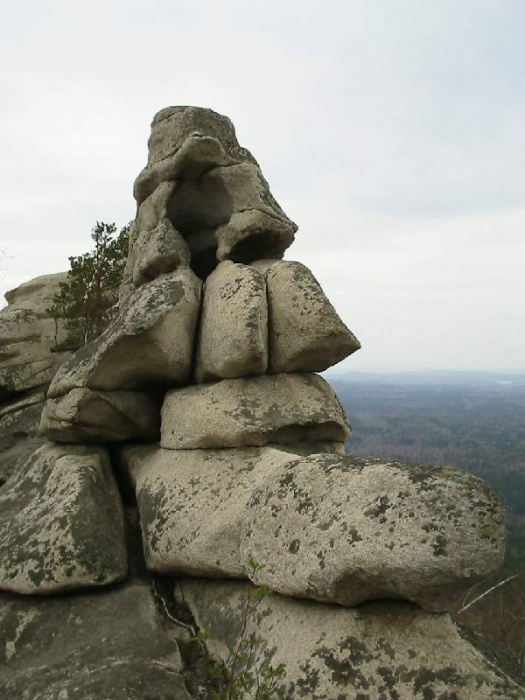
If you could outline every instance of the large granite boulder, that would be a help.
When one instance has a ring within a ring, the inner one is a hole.
[[[0,311],[0,400],[8,399],[35,387],[42,387],[48,384],[59,366],[66,358],[68,354],[52,352],[53,347],[64,339],[61,325],[51,318],[46,309],[52,304],[53,296],[58,292],[60,283],[66,281],[67,273],[59,273],[35,278],[6,293],[5,297],[9,305]]]
[[[275,469],[254,492],[244,517],[241,538],[241,556],[244,561],[252,559],[265,566],[252,577],[254,581],[284,594],[352,606],[374,599],[397,598],[410,600],[433,612],[456,610],[471,587],[497,570],[503,561],[505,533],[503,505],[493,491],[479,478],[452,469],[425,467],[346,456],[313,455]]]
[[[149,569],[162,574],[246,578],[245,565],[240,556],[241,522],[244,511],[255,487],[278,466],[296,459],[296,455],[269,448],[251,448],[200,450],[173,450],[153,449],[139,446],[122,450],[122,458],[126,463],[130,480],[135,486],[143,536],[145,560]]]
[[[98,338],[77,351],[58,371],[48,391],[49,398],[57,398],[76,388],[86,388],[112,391],[181,385],[190,381],[191,376],[194,339],[200,306],[201,284],[189,268],[182,267],[173,273],[160,277],[136,290],[124,303],[117,317],[106,331]]]
[[[144,584],[135,583],[111,590],[101,590],[77,595],[23,598],[0,593],[0,697],[12,700],[191,700],[185,682],[183,665],[178,647],[157,608],[150,587]]]
[[[160,403],[157,396],[141,392],[123,391],[100,391],[76,387],[63,396],[47,399],[41,417],[39,433],[51,440],[66,443],[94,443],[117,442],[132,440],[152,441],[158,439],[160,428]]]
[[[224,260],[206,280],[197,349],[197,364],[196,375],[198,383],[222,379],[242,377],[266,372],[268,361],[268,318],[266,288],[262,275],[251,267]]]
[[[0,491],[0,589],[26,594],[46,594],[105,585],[121,580],[127,574],[127,559],[124,540],[123,514],[119,492],[113,477],[108,453],[103,447],[59,446],[49,444],[40,448]]]
[[[228,648],[237,649],[244,639],[242,650],[246,655],[238,661],[235,671],[237,678],[249,679],[249,673],[257,684],[268,683],[270,667],[276,671],[281,665],[282,675],[270,697],[324,700],[520,700],[525,698],[524,680],[515,659],[493,641],[471,633],[454,623],[447,614],[438,615],[425,612],[407,603],[392,601],[371,603],[352,609],[295,600],[274,594],[255,604],[253,614],[247,607],[248,586],[231,582],[187,580],[177,583],[176,598],[187,604],[204,635],[207,648],[219,660],[228,661]],[[246,700],[254,696],[241,691],[238,697]]]
[[[162,409],[161,446],[167,449],[180,449],[263,446],[269,443],[278,443],[327,441],[344,442],[350,431],[342,407],[330,386],[318,375],[303,373],[297,374],[263,375],[255,377],[235,379],[172,390],[167,392]]]
[[[253,265],[258,269],[265,272],[269,311],[269,370],[276,373],[283,372],[321,372],[342,360],[360,348],[360,343],[342,321],[310,270],[299,262],[289,261],[262,261]]]

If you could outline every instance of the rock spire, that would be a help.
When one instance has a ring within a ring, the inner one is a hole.
[[[202,579],[178,585],[174,595],[183,597],[196,619],[213,632],[219,620],[216,643],[224,644],[224,616],[239,617],[239,584],[209,583],[206,579],[246,579],[274,590],[259,626],[288,668],[284,681],[290,697],[342,698],[419,697],[438,697],[525,698],[523,690],[459,637],[449,617],[470,587],[495,571],[503,559],[504,521],[502,503],[482,480],[453,470],[350,457],[343,453],[351,429],[335,393],[319,373],[359,350],[360,344],[335,311],[311,271],[299,262],[281,260],[298,229],[275,201],[254,157],[238,144],[231,120],[208,109],[170,106],[153,118],[147,164],[133,186],[137,209],[116,319],[100,337],[74,354],[57,370],[48,391],[39,429],[49,439],[0,491],[0,589],[21,594],[51,594],[101,587],[126,579],[126,540],[118,484],[138,510],[145,566],[152,574]],[[376,690],[390,665],[389,695]],[[469,660],[443,652],[443,638]],[[167,698],[190,698],[180,685]]]

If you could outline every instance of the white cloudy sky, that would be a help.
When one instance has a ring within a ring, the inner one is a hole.
[[[346,323],[360,339],[364,348],[344,364],[345,369],[404,368],[525,369],[525,118],[525,2],[521,0],[133,0],[34,0],[0,0],[0,154],[0,248],[5,249],[0,293],[32,277],[68,268],[67,258],[90,249],[90,231],[96,220],[126,222],[135,216],[131,184],[146,161],[146,144],[152,114],[167,105],[190,104],[210,107],[233,118],[240,142],[257,157],[278,201],[301,228],[287,256],[310,265]]]

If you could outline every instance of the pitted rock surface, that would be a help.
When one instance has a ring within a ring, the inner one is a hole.
[[[119,492],[113,477],[107,451],[103,447],[57,446],[49,444],[40,448],[19,471],[0,491],[0,589],[26,594],[47,594],[109,584],[124,578],[127,572],[127,559],[124,538],[123,514]]]
[[[422,611],[407,603],[392,601],[368,604],[351,609],[294,600],[273,594],[258,604],[254,615],[249,617],[244,631],[245,639],[253,634],[261,642],[254,647],[253,673],[264,679],[263,662],[274,667],[283,664],[285,674],[281,684],[285,698],[321,700],[524,700],[523,677],[517,672],[517,663],[493,641],[470,634],[455,625],[447,614],[437,615]],[[228,647],[236,644],[245,623],[248,586],[232,582],[188,581],[177,583],[176,596],[187,603],[199,626],[208,632],[207,646],[211,653],[225,661]]]
[[[241,561],[239,548],[242,515],[256,485],[277,467],[294,460],[298,456],[270,448],[251,448],[204,450],[149,450],[140,447],[123,449],[123,457],[130,472],[130,479],[135,485],[143,537],[145,558],[148,568],[161,574],[245,578],[245,562]]]
[[[395,598],[408,599],[428,610],[437,612],[457,609],[470,588],[497,570],[503,561],[505,530],[503,505],[493,491],[480,479],[452,469],[425,467],[345,456],[314,455],[283,466],[270,474],[254,492],[243,520],[241,550],[243,560],[253,559],[265,567],[254,574],[253,580],[283,594],[352,606],[374,599]]]
[[[154,116],[151,126],[151,133],[148,143],[148,163],[137,178],[134,187],[134,195],[139,205],[164,181],[177,180],[183,171],[187,171],[196,179],[213,167],[220,165],[229,165],[246,161],[256,163],[252,155],[238,144],[233,123],[228,118],[209,109],[189,106],[177,106],[164,108]]]
[[[181,268],[142,286],[127,299],[114,322],[101,336],[76,352],[57,372],[48,392],[50,398],[59,397],[76,388],[86,388],[113,391],[144,388],[149,390],[156,386],[174,386],[190,382],[194,339],[200,306],[201,284],[189,268]]]
[[[174,269],[181,259],[180,245],[181,239],[188,243],[192,267],[203,280],[216,267],[217,261],[229,259],[245,263],[264,257],[281,258],[293,240],[297,227],[286,215],[271,194],[269,187],[252,155],[238,144],[233,125],[229,119],[210,110],[191,107],[171,107],[163,110],[153,119],[147,166],[137,178],[134,190],[139,209],[133,232],[129,258],[124,277],[122,299],[132,283],[137,287],[145,277],[152,278],[161,261],[164,269]],[[146,255],[141,262],[141,249]],[[147,210],[146,217],[142,211],[145,206]]]
[[[92,443],[119,442],[133,439],[146,441],[158,439],[160,428],[160,409],[159,400],[153,395],[140,392],[122,391],[100,391],[83,388],[77,388],[69,391],[66,395],[55,398],[48,398],[41,415],[39,433],[54,441],[65,443]]]
[[[182,449],[261,446],[271,443],[282,443],[328,441],[344,442],[350,431],[344,412],[331,387],[318,375],[304,373],[293,374],[289,373],[228,380],[180,389],[167,392],[162,409],[161,436],[161,447],[168,449]]]
[[[197,382],[205,382],[226,378],[237,378],[266,372],[268,361],[268,317],[266,291],[266,286],[262,275],[249,266],[226,261],[221,263],[206,281],[197,347]]]

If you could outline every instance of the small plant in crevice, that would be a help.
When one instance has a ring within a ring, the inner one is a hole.
[[[228,652],[223,663],[213,662],[211,672],[217,681],[217,689],[210,690],[212,700],[275,700],[287,697],[283,680],[287,670],[283,663],[273,667],[266,653],[267,641],[251,629],[257,621],[257,614],[260,604],[272,591],[264,585],[253,588],[249,588],[246,594],[241,615],[241,624],[238,636],[234,643],[228,647]],[[197,642],[203,643],[210,637],[206,630],[201,630],[192,638]],[[251,575],[265,567],[250,559],[248,568]]]

